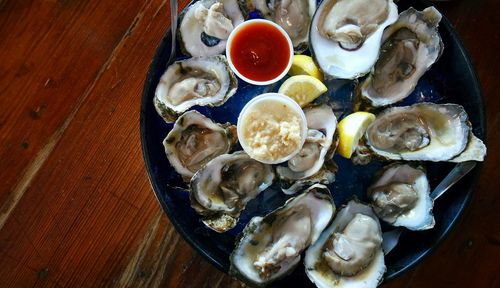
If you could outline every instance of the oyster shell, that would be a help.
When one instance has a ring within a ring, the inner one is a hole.
[[[382,241],[382,234],[379,222],[371,207],[352,200],[339,211],[331,225],[324,231],[316,242],[307,249],[304,260],[305,271],[310,280],[319,288],[334,287],[375,287],[380,283],[385,272],[384,256],[381,245]]]
[[[251,12],[257,10],[263,17],[276,23],[282,27],[289,35],[296,53],[301,53],[308,48],[309,28],[311,21],[311,19],[316,9],[316,0],[245,0],[241,1],[246,9]]]
[[[415,88],[419,79],[437,60],[442,53],[443,48],[443,44],[438,31],[438,25],[442,17],[440,13],[433,7],[428,7],[421,12],[411,8],[401,13],[397,21],[385,30],[382,38],[384,43],[381,48],[380,56],[367,79],[361,84],[361,96],[370,101],[372,106],[385,106],[402,100],[408,96]]]
[[[234,227],[237,223],[239,215],[249,201],[257,197],[259,193],[263,191],[272,184],[274,177],[274,172],[271,166],[257,161],[250,158],[246,153],[241,151],[231,154],[224,154],[217,157],[210,161],[193,176],[190,183],[190,196],[191,206],[195,209],[197,213],[203,216],[203,223],[215,231],[222,233]]]
[[[397,6],[390,0],[325,0],[320,5],[313,18],[310,33],[310,44],[312,53],[316,61],[325,74],[342,79],[354,79],[362,76],[369,72],[378,57],[383,32],[386,27],[395,22],[398,16]]]
[[[304,108],[304,112],[306,117],[308,128],[308,136],[301,150],[297,155],[286,162],[286,166],[278,166],[276,169],[282,183],[289,187],[282,190],[287,194],[293,194],[307,184],[311,184],[315,181],[325,184],[329,184],[334,179],[334,175],[332,171],[324,167],[324,162],[330,160],[336,147],[333,139],[337,124],[337,120],[331,107],[325,104],[315,105]],[[296,182],[292,185],[287,185],[290,182]]]
[[[226,42],[231,31],[238,25],[244,21],[243,16],[238,4],[237,0],[201,0],[187,7],[180,16],[179,34],[179,43],[181,43],[181,49],[184,54],[191,56],[210,56],[220,54],[224,52],[226,47]]]
[[[409,106],[389,108],[380,113],[368,128],[364,136],[368,147],[377,155],[387,159],[400,160],[448,161],[462,153],[465,149],[472,134],[467,114],[462,106],[455,104],[420,103]],[[486,149],[480,140],[476,138],[481,143],[475,143],[485,149],[476,148],[476,152],[486,153]],[[482,161],[484,154],[480,155],[473,154],[474,158]],[[461,157],[461,161],[472,160],[467,157]]]
[[[236,93],[237,85],[237,81],[233,73],[229,67],[225,56],[218,55],[207,57],[196,57],[175,62],[167,68],[166,72],[161,77],[155,92],[154,102],[157,112],[168,122],[173,122],[182,113],[195,105],[204,106],[220,106],[229,98]]]
[[[433,201],[430,195],[430,187],[425,173],[421,167],[415,168],[407,164],[391,164],[383,169],[377,179],[368,189],[368,196],[372,203],[373,208],[378,217],[394,226],[402,226],[412,230],[424,230],[433,228],[435,223],[432,213]]]
[[[237,140],[236,126],[228,124],[223,125],[215,123],[210,119],[196,111],[192,110],[185,113],[176,121],[172,129],[164,140],[163,143],[168,160],[173,167],[187,182],[194,174],[197,171],[212,159],[222,154],[228,153]]]
[[[335,210],[334,204],[327,186],[317,184],[312,186],[300,195],[290,199],[281,207],[263,217],[254,217],[244,229],[230,258],[231,262],[230,273],[253,285],[263,286],[292,272],[300,261],[302,252],[319,237],[320,233],[329,223]]]

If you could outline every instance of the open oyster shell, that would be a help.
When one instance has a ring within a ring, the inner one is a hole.
[[[249,201],[257,197],[259,193],[263,191],[272,184],[274,177],[274,172],[271,166],[257,161],[249,157],[246,153],[241,151],[231,154],[224,154],[217,157],[210,161],[193,176],[190,183],[190,196],[191,206],[195,209],[197,213],[203,216],[203,223],[215,231],[221,233],[233,228],[237,223],[239,215]]]
[[[378,219],[370,206],[352,200],[338,212],[332,224],[324,230],[318,240],[307,249],[304,260],[305,271],[310,280],[319,288],[344,287],[375,287],[381,282],[386,269],[384,261],[384,256],[381,245],[382,241],[382,233]]]
[[[238,4],[237,0],[202,0],[194,3],[185,9],[179,18],[180,22],[178,35],[181,48],[184,54],[191,56],[209,56],[221,54],[225,51],[227,40],[231,31],[238,25],[244,21],[242,13]]]
[[[335,207],[328,188],[323,185],[317,184],[312,186],[300,195],[290,199],[281,207],[263,217],[253,217],[242,233],[230,258],[231,264],[230,270],[231,274],[254,286],[263,286],[292,272],[300,261],[302,251],[317,240],[320,234],[330,221],[335,211]]]
[[[229,152],[237,141],[236,126],[228,124],[221,125],[214,122],[197,111],[192,110],[185,113],[176,121],[172,129],[164,140],[163,143],[168,160],[175,170],[187,181],[194,175],[194,173],[215,157]]]
[[[383,169],[374,182],[368,189],[368,196],[370,199],[374,210],[378,217],[394,226],[402,226],[412,230],[424,230],[433,228],[435,223],[432,213],[433,204],[433,200],[430,196],[430,187],[424,170],[420,167],[415,168],[407,164],[392,164],[383,168]]]
[[[235,94],[238,83],[236,78],[229,67],[225,56],[218,55],[207,57],[196,57],[184,60],[177,61],[170,65],[160,79],[160,80],[155,92],[154,102],[157,113],[164,118],[166,122],[172,122],[183,112],[196,105],[203,106],[220,106],[229,98]]]
[[[332,157],[337,143],[334,143],[334,135],[337,124],[337,120],[331,107],[325,104],[319,105],[312,105],[303,109],[306,117],[308,128],[308,136],[300,152],[294,157],[286,162],[285,166],[278,166],[276,169],[283,187],[283,191],[287,194],[294,194],[308,184],[320,183],[327,184],[333,182],[336,168],[335,164],[329,164],[326,168],[324,163],[329,161]]]
[[[260,12],[261,16],[278,24],[288,33],[293,44],[295,53],[301,53],[308,48],[309,28],[313,15],[316,9],[316,0],[240,0],[241,5],[244,7],[248,15],[249,12],[256,11]]]
[[[323,72],[327,75],[343,79],[355,79],[368,73],[378,58],[382,35],[385,28],[396,21],[398,16],[397,6],[390,0],[325,0],[319,6],[313,18],[310,33],[310,43],[312,54]]]
[[[379,58],[367,79],[361,85],[361,96],[369,101],[372,106],[385,106],[399,101],[407,97],[415,88],[419,79],[437,60],[442,53],[443,48],[443,44],[438,31],[438,25],[442,17],[440,13],[433,7],[428,7],[421,12],[411,8],[401,13],[397,21],[385,30],[382,38],[383,42]]]
[[[467,114],[462,106],[455,104],[418,103],[410,106],[388,108],[377,115],[376,119],[370,124],[364,136],[366,144],[373,153],[383,158],[395,160],[416,160],[435,161],[450,161],[455,158],[461,161],[475,160],[482,161],[486,152],[486,148],[482,142],[472,134]],[[467,145],[470,140],[474,140],[473,145]],[[464,157],[456,157],[460,154]]]

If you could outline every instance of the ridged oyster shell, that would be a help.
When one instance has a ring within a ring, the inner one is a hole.
[[[440,13],[433,7],[428,7],[421,12],[411,8],[402,12],[399,16],[398,21],[391,25],[385,30],[382,38],[383,42],[379,58],[367,79],[365,79],[361,85],[361,96],[369,101],[372,106],[383,106],[395,103],[404,99],[414,90],[420,77],[437,61],[443,50],[443,44],[438,31],[438,25],[442,17]]]
[[[230,274],[235,275],[240,279],[254,286],[264,286],[271,282],[287,275],[299,264],[301,257],[301,252],[317,240],[320,234],[330,221],[335,211],[335,206],[328,189],[325,185],[316,184],[307,189],[304,193],[290,199],[281,207],[263,217],[253,217],[240,235],[235,248],[230,258],[231,263]]]
[[[177,61],[170,65],[160,79],[160,80],[155,92],[154,102],[157,112],[168,122],[174,122],[179,115],[196,105],[203,106],[220,106],[229,98],[235,94],[238,83],[236,78],[228,65],[226,57],[221,55],[206,57],[195,57],[184,60]]]
[[[221,54],[225,51],[227,39],[231,31],[238,25],[244,21],[242,13],[236,0],[202,0],[194,3],[185,9],[183,13],[179,16],[180,22],[178,35],[183,53],[190,56],[209,56]]]
[[[393,226],[402,226],[412,230],[424,230],[433,228],[435,223],[432,211],[434,201],[430,196],[430,186],[425,172],[422,167],[413,167],[407,164],[402,164],[396,163],[384,167],[375,180],[368,189],[368,196],[371,201],[373,209],[379,218],[389,223]]]
[[[462,106],[457,104],[418,103],[410,106],[388,108],[381,112],[369,126],[364,136],[367,145],[373,153],[386,159],[415,161],[416,160],[435,161],[449,161],[464,152],[470,139],[476,139],[474,148],[475,152],[465,157],[461,157],[461,161],[473,160],[482,161],[486,152],[484,144],[472,134],[467,114]]]
[[[327,75],[343,79],[355,79],[368,73],[378,58],[382,35],[385,28],[396,21],[398,16],[397,6],[390,0],[377,0],[378,5],[374,5],[373,0],[325,0],[319,6],[313,18],[310,33],[310,45],[312,53],[321,70]],[[372,8],[380,5],[386,8],[382,12]]]
[[[229,152],[237,141],[236,128],[234,125],[226,124],[222,125],[214,122],[197,111],[192,110],[185,113],[177,119],[172,129],[163,141],[165,152],[170,163],[175,170],[187,181],[194,175],[194,173],[215,157]]]
[[[193,176],[190,183],[190,197],[191,205],[198,214],[202,215],[203,223],[208,227],[217,232],[222,233],[234,227],[237,223],[239,215],[249,201],[257,197],[259,193],[263,191],[272,184],[274,177],[274,172],[272,166],[257,161],[249,157],[246,153],[241,151],[231,154],[224,154],[217,157],[210,161]]]
[[[341,288],[375,287],[381,282],[386,269],[381,245],[382,239],[382,234],[378,218],[369,206],[352,200],[338,212],[331,225],[325,229],[317,241],[307,249],[304,260],[305,271],[310,280],[319,288],[343,287]],[[332,258],[334,251],[347,260],[338,262],[336,258]],[[366,253],[371,254],[365,257],[357,253]],[[361,232],[363,237],[357,238]],[[369,229],[366,233],[364,229]],[[350,247],[355,249],[350,251]]]

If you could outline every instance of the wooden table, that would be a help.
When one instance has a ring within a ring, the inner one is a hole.
[[[152,286],[183,287],[240,287],[240,283],[215,269],[185,242],[173,228],[154,197],[145,172],[139,138],[139,108],[144,79],[154,53],[169,25],[168,0],[95,1],[39,0],[0,0],[0,287]],[[498,185],[499,169],[499,124],[500,26],[500,2],[493,0],[471,1],[462,0],[436,4],[456,27],[471,55],[483,88],[487,112],[488,134],[488,155],[479,186],[465,215],[451,234],[433,254],[403,276],[389,283],[386,287],[446,287],[500,287],[500,234]],[[178,3],[181,8],[187,4],[185,0]]]

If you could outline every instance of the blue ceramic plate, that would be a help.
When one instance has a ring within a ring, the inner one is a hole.
[[[219,234],[205,227],[196,213],[190,206],[186,186],[167,160],[162,142],[172,127],[172,124],[166,124],[156,112],[153,103],[155,89],[163,72],[165,71],[171,48],[171,34],[167,33],[163,39],[150,67],[145,84],[140,117],[141,137],[144,160],[155,193],[162,207],[176,228],[190,244],[220,270],[227,272],[229,267],[229,256],[234,247],[236,235],[243,229],[251,217],[264,214],[282,205],[287,198],[275,185],[248,204],[237,226],[224,234]],[[443,55],[433,67],[421,78],[416,89],[401,105],[427,101],[439,103],[457,103],[464,106],[472,123],[474,134],[483,140],[485,135],[484,109],[478,82],[466,51],[453,28],[447,19],[443,17],[439,29],[445,47]],[[399,275],[413,266],[432,251],[446,236],[455,224],[469,202],[480,172],[480,165],[437,201],[434,209],[436,225],[433,229],[422,232],[405,232],[401,237],[399,245],[386,257],[387,272],[385,276],[386,281]],[[330,187],[336,204],[339,208],[354,194],[366,201],[365,192],[372,176],[384,163],[373,162],[366,166],[357,166],[337,155],[333,158],[339,167],[335,182]],[[219,123],[229,122],[236,124],[237,117],[244,104],[255,96],[265,92],[275,92],[282,82],[266,87],[253,86],[240,81],[237,93],[222,106],[213,108],[195,107],[199,111]],[[322,97],[336,105],[339,119],[352,111],[352,91],[355,85],[354,81],[326,82],[329,89],[328,95]],[[435,187],[455,165],[448,163],[426,163],[430,180],[431,188]],[[292,283],[301,287],[313,286],[305,275],[303,266],[299,266],[291,275],[276,283],[276,287]],[[399,1],[399,12],[412,6],[421,11],[430,4],[422,1]],[[183,57],[178,50],[178,59]]]

